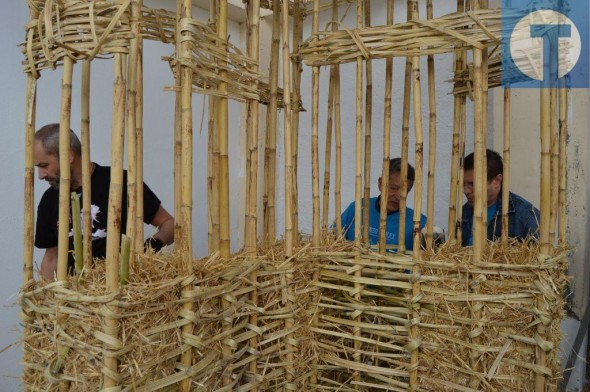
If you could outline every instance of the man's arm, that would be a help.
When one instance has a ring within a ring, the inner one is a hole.
[[[167,212],[165,208],[160,205],[153,219],[150,224],[158,228],[158,232],[153,235],[152,237],[159,240],[163,242],[164,245],[168,245],[174,242],[174,218]]]
[[[47,248],[44,255],[42,260],[40,273],[42,277],[43,277],[47,280],[52,281],[55,279],[55,275],[57,270],[57,254],[58,248],[56,245],[55,247]]]

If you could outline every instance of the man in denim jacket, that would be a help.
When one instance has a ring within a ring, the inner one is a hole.
[[[502,225],[502,180],[503,166],[502,159],[498,153],[488,148],[486,155],[487,159],[487,178],[488,226],[487,239],[493,241],[501,237]],[[509,197],[508,224],[508,236],[521,241],[530,236],[538,238],[538,228],[540,213],[532,204],[520,196],[510,192]],[[472,153],[464,158],[464,175],[463,190],[468,202],[463,205],[462,225],[462,246],[471,246],[473,239],[474,191],[473,187],[474,171],[474,154]]]

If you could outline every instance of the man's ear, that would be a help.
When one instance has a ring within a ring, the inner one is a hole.
[[[378,186],[379,192],[382,192],[382,177],[379,177],[378,180]]]
[[[71,150],[70,149],[69,156],[69,163],[72,164],[74,160],[74,152]]]

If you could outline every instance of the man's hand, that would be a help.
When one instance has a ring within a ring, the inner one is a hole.
[[[174,242],[174,218],[167,212],[165,208],[160,205],[160,206],[150,224],[158,228],[158,232],[153,235],[153,238],[160,240],[164,245],[168,245]]]
[[[42,260],[40,273],[42,277],[49,281],[53,281],[55,279],[55,275],[57,270],[57,261],[58,247],[57,246],[46,249]]]

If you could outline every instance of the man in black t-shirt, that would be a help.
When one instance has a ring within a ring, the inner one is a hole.
[[[59,209],[59,184],[60,180],[59,163],[59,124],[48,124],[35,133],[35,165],[38,169],[39,179],[47,181],[51,186],[43,195],[39,204],[36,226],[35,246],[45,250],[41,266],[41,275],[50,280],[54,279],[57,268],[58,225]],[[111,169],[91,162],[91,205],[92,227],[92,254],[94,258],[104,258],[106,254],[106,237],[108,204],[111,173]],[[174,219],[161,205],[160,200],[144,182],[144,221],[160,229],[149,240],[151,247],[158,248],[173,242],[174,232]],[[70,146],[71,190],[77,192],[81,196],[82,191],[81,146],[79,138],[70,130]],[[121,211],[121,231],[125,231],[127,219],[127,184],[126,171],[124,173],[123,201]],[[70,213],[70,239],[69,249],[73,250],[73,243],[72,218]],[[69,253],[68,267],[71,272],[74,266],[73,252]]]

